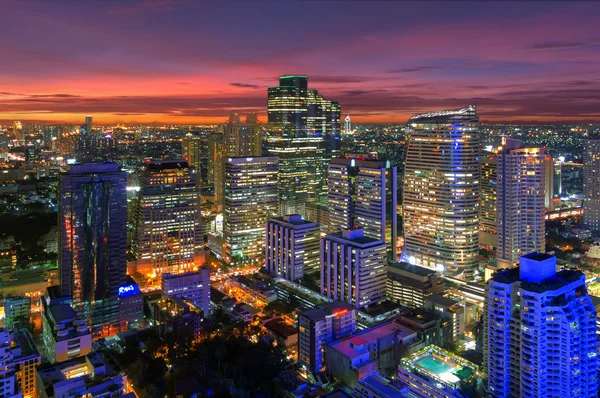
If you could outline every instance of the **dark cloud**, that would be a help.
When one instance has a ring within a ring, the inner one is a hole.
[[[387,71],[387,73],[409,73],[420,72],[433,71],[442,70],[446,68],[439,66],[434,66],[422,65],[424,66],[419,66],[407,68],[395,69]]]
[[[242,88],[256,88],[254,89],[260,88],[264,88],[264,86],[257,85],[253,84],[242,83],[236,82],[232,82],[234,83],[230,83],[230,86]]]
[[[352,96],[356,96],[368,94],[372,93],[386,91],[384,90],[347,90],[342,92],[344,93],[344,94]]]
[[[586,43],[577,41],[546,41],[544,42],[532,43],[525,48],[530,49],[537,50],[560,49],[566,49],[579,48],[587,45]]]
[[[331,76],[321,75],[309,75],[309,81],[315,83],[331,83],[336,84],[357,83],[361,83],[377,80],[379,79],[375,77],[359,76],[351,76],[335,75]]]

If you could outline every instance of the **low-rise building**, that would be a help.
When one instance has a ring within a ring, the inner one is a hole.
[[[67,398],[76,397],[99,398],[119,396],[129,392],[127,384],[127,376],[110,355],[103,351],[97,351],[81,357],[53,365],[43,366],[37,370],[37,397],[42,398]]]
[[[268,320],[263,323],[264,327],[271,336],[276,340],[278,344],[286,349],[295,349],[298,343],[298,329],[292,326],[287,324],[284,319],[280,317],[276,317]]]
[[[392,379],[384,377],[375,373],[366,377],[359,381],[358,385],[354,389],[353,397],[358,398],[417,398],[421,397],[410,390],[409,386],[401,381],[396,379]]]
[[[89,354],[91,351],[91,344],[92,338],[90,329],[84,321],[77,316],[71,305],[65,302],[55,302],[51,301],[47,304],[44,300],[44,308],[42,325],[43,329],[44,352],[44,356],[48,362],[52,363],[65,361]]]
[[[378,373],[394,375],[401,358],[407,352],[408,348],[418,342],[418,336],[416,332],[396,322],[388,322],[362,331],[342,339],[327,346],[327,369],[329,373],[351,388],[356,388],[360,380],[374,373]]]
[[[119,297],[119,316],[122,330],[136,327],[141,323],[143,323],[144,297],[137,284],[128,275],[126,284],[119,287],[118,293]]]
[[[465,335],[466,314],[464,304],[460,302],[450,298],[435,294],[426,298],[424,307],[430,310],[439,312],[442,316],[442,317],[450,322],[452,326],[452,340],[455,342],[459,340]]]
[[[207,323],[204,318],[202,310],[198,308],[190,301],[186,299],[166,297],[154,303],[154,320],[157,325],[159,336],[163,336],[172,332],[177,338],[187,340],[191,342],[199,339]]]
[[[5,328],[0,328],[0,396],[6,398],[13,398],[22,397],[29,398],[36,397],[35,382],[35,375],[36,367],[41,363],[41,357],[30,333],[27,329],[11,332]]]
[[[387,267],[387,288],[386,292],[388,299],[410,308],[418,308],[423,306],[426,297],[432,294],[440,294],[444,292],[445,288],[441,275],[435,270],[411,264],[407,262],[398,262],[394,263],[389,263]]]
[[[24,296],[20,297],[16,297],[6,298],[4,301],[5,325],[6,328],[12,331],[23,329],[23,328],[31,330],[31,298]]]
[[[193,302],[198,308],[202,309],[206,317],[212,313],[212,307],[210,301],[210,270],[206,267],[202,267],[196,272],[189,272],[177,274],[172,274],[168,273],[162,274],[162,291],[164,296],[171,297],[185,298]]]

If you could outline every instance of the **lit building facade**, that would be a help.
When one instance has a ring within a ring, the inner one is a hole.
[[[298,316],[298,363],[301,369],[313,372],[321,372],[325,370],[326,366],[326,346],[330,343],[350,335],[356,331],[356,310],[349,304],[342,302],[333,302],[320,304],[310,309],[300,312]]]
[[[497,245],[497,212],[496,208],[497,204],[497,152],[486,152],[482,153],[481,168],[480,193],[480,218],[479,235],[480,245],[486,248],[495,249]]]
[[[478,266],[479,237],[480,165],[480,137],[478,131],[479,120],[474,105],[460,109],[427,113],[414,116],[409,120],[408,145],[405,166],[403,198],[403,213],[405,240],[405,255],[407,260],[412,263],[447,273],[460,274],[467,279],[472,278]]]
[[[126,174],[116,163],[90,163],[72,165],[64,172],[59,175],[59,198],[58,203],[59,231],[59,248],[58,259],[61,291],[63,295],[72,297],[74,307],[92,326],[96,334],[111,334],[119,324],[118,313],[118,289],[126,280],[127,217]]]
[[[500,268],[512,267],[518,264],[520,256],[532,252],[545,252],[545,184],[546,158],[543,147],[526,148],[521,141],[506,138],[498,155],[497,184],[497,263]]]
[[[326,197],[325,162],[327,151],[327,143],[323,137],[285,137],[283,138],[270,138],[267,143],[267,155],[272,156],[278,156],[280,160],[279,167],[279,191],[281,215],[294,214],[301,214],[309,220],[313,220],[306,215],[306,202],[321,202]]]
[[[339,103],[326,99],[315,90],[308,88],[308,76],[285,75],[280,77],[280,85],[268,88],[268,119],[270,131],[284,137],[328,136],[340,136],[341,110]]]
[[[322,239],[321,246],[321,294],[333,300],[345,301],[358,309],[384,300],[386,292],[386,267],[387,263],[386,246],[383,241],[365,236],[363,229],[345,229],[341,233],[331,234]]]
[[[532,253],[521,257],[520,267],[498,270],[489,281],[487,296],[487,311],[484,318],[487,349],[487,368],[489,392],[494,397],[595,397],[598,393],[598,343],[596,331],[596,311],[586,288],[585,277],[581,271],[569,270],[556,272],[556,258],[545,254]]]
[[[224,210],[223,231],[225,243],[225,261],[229,263],[255,259],[265,254],[265,225],[268,220],[279,215],[278,182],[279,161],[278,157],[231,157],[226,159],[224,170]]]
[[[545,171],[544,194],[544,205],[546,211],[554,211],[555,207],[554,196],[555,198],[554,186],[555,188],[554,179],[554,170],[555,164],[554,159],[549,155],[545,155]]]
[[[86,355],[92,351],[92,335],[90,330],[86,323],[76,314],[71,305],[66,302],[51,302],[44,302],[44,310],[42,316],[42,328],[44,348],[44,357],[49,363],[61,362]]]
[[[190,171],[197,186],[200,187],[202,183],[202,151],[203,143],[200,136],[196,136],[191,134],[188,134],[182,138],[182,156],[187,161]]]
[[[223,133],[216,132],[209,134],[207,140],[208,150],[207,175],[208,183],[214,185],[215,202],[220,206],[222,205],[223,197]]]
[[[191,271],[203,263],[204,257],[203,247],[204,243],[200,203],[200,191],[190,172],[187,161],[182,160],[169,160],[165,161],[150,161],[146,166],[136,208],[133,252],[137,259],[137,272],[159,276],[163,273],[175,273]]]
[[[14,331],[22,329],[31,329],[31,298],[26,296],[21,297],[10,297],[4,299],[4,317],[5,315],[4,323],[6,328],[11,331]]]
[[[35,384],[36,368],[41,362],[41,357],[38,351],[32,335],[27,329],[12,332],[4,328],[0,328],[0,396],[7,398],[15,398],[19,397],[32,398],[37,397]]]
[[[181,298],[189,300],[196,306],[202,310],[205,316],[209,316],[212,312],[212,306],[210,302],[210,270],[206,267],[202,267],[196,272],[190,272],[179,274],[162,274],[162,294],[167,297]]]
[[[265,266],[268,271],[287,280],[294,281],[298,279],[302,279],[305,273],[316,272],[320,271],[320,228],[318,224],[305,220],[298,214],[295,214],[269,220],[266,225]]]
[[[446,289],[440,274],[436,271],[429,268],[422,267],[404,262],[398,262],[387,264],[387,298],[406,307],[413,308],[423,308],[426,297],[435,294],[442,294]]]
[[[584,200],[583,204],[584,216],[584,223],[588,225],[592,230],[600,230],[600,136],[594,135],[583,141],[583,162],[584,166],[583,170],[584,178]]]
[[[223,141],[224,151],[224,155],[232,157],[253,156],[261,156],[262,152],[261,131],[256,114],[251,113],[246,116],[245,122],[241,122],[239,113],[231,113],[229,120],[224,126]]]
[[[328,184],[329,228],[332,233],[357,226],[364,229],[365,236],[380,240],[386,243],[389,259],[393,261],[397,260],[397,172],[396,167],[391,165],[389,161],[366,158],[362,156],[356,155],[351,157],[333,159],[329,162],[328,175]]]

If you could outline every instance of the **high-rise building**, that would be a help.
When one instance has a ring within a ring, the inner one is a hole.
[[[427,113],[412,117],[409,121],[408,144],[405,167],[403,198],[403,213],[405,240],[405,257],[411,263],[438,270],[445,273],[460,274],[467,279],[472,278],[478,266],[479,243],[480,159],[480,137],[478,131],[479,120],[474,105],[459,109]]]
[[[278,276],[291,281],[302,279],[305,273],[316,272],[320,271],[320,229],[318,224],[304,219],[299,214],[294,214],[269,220],[266,226],[266,262],[265,266],[268,271]]]
[[[330,211],[330,232],[336,232],[357,226],[363,228],[365,236],[383,241],[387,246],[388,258],[393,261],[397,261],[397,174],[396,167],[391,165],[389,161],[373,159],[358,155],[346,158],[337,158],[330,161],[328,171],[328,203]]]
[[[583,209],[584,223],[588,225],[592,230],[600,230],[600,135],[595,135],[591,135],[584,141],[583,160],[584,168],[583,172],[584,176],[584,194]]]
[[[521,257],[520,267],[498,270],[489,281],[486,303],[487,311],[484,318],[487,349],[487,370],[490,395],[494,397],[596,397],[598,393],[598,346],[595,308],[586,288],[585,277],[581,271],[567,270],[556,272],[556,258],[545,254],[532,253]]]
[[[306,202],[320,202],[326,197],[326,182],[324,175],[326,155],[328,151],[327,141],[322,137],[295,137],[285,138],[270,138],[267,143],[267,152],[269,156],[278,156],[280,160],[279,167],[279,194],[281,215],[294,214],[301,214],[308,219],[306,212]]]
[[[202,150],[203,144],[200,136],[196,136],[188,134],[182,138],[182,156],[187,162],[195,184],[199,189],[202,185]]]
[[[241,122],[240,115],[232,112],[227,123],[224,126],[223,140],[224,156],[235,157],[261,156],[262,152],[261,129],[256,114],[251,113],[246,116],[245,122]]]
[[[41,357],[32,336],[28,330],[10,331],[4,328],[0,328],[0,396],[4,398],[30,398],[37,397],[36,390],[36,368],[41,362]]]
[[[224,208],[223,231],[225,243],[225,260],[229,263],[255,259],[265,254],[265,227],[267,220],[279,215],[278,182],[279,161],[278,157],[228,157],[224,166]]]
[[[85,118],[85,122],[86,130],[89,134],[90,133],[93,131],[93,120],[92,122],[93,116],[91,115],[86,115]]]
[[[194,305],[202,310],[205,317],[209,316],[212,311],[212,306],[210,302],[210,270],[206,267],[202,267],[196,272],[190,272],[178,274],[162,274],[162,292],[165,297],[179,298],[186,299],[194,303]]]
[[[345,134],[351,134],[352,132],[352,125],[350,115],[347,115],[344,121],[344,130]]]
[[[214,186],[215,201],[218,206],[222,206],[223,198],[223,133],[217,132],[209,133],[207,140],[208,150],[207,175],[208,183]]]
[[[92,351],[92,335],[89,327],[76,313],[68,302],[56,302],[51,300],[48,302],[43,300],[43,307],[42,320],[44,356],[46,360],[51,363],[64,361],[88,354]]]
[[[281,136],[294,137],[319,136],[340,136],[341,110],[339,103],[327,100],[315,90],[308,88],[308,76],[300,76],[286,75],[280,77],[280,85],[268,88],[268,114],[269,130]]]
[[[480,193],[480,214],[479,237],[480,245],[486,248],[495,249],[497,245],[497,234],[496,230],[497,218],[497,151],[486,152],[482,153],[481,168]]]
[[[386,246],[383,241],[365,236],[363,228],[344,229],[342,232],[328,235],[322,239],[321,248],[321,294],[334,300],[345,301],[358,309],[384,300],[386,293],[386,267],[387,263]]]
[[[62,295],[72,296],[73,305],[77,311],[82,312],[85,319],[91,322],[95,333],[111,333],[112,327],[118,324],[118,288],[126,281],[127,213],[126,174],[116,163],[89,163],[71,165],[69,169],[59,175],[59,187],[58,214],[60,227],[58,260]]]
[[[554,205],[554,199],[555,195],[554,190],[554,159],[549,155],[545,155],[545,171],[544,194],[544,206],[547,211],[553,211],[555,206]]]
[[[325,370],[326,364],[326,346],[330,343],[350,335],[356,331],[356,310],[350,305],[343,302],[333,302],[318,305],[313,308],[302,311],[298,316],[298,328],[299,332],[298,341],[298,363],[301,369],[317,373]]]
[[[157,275],[164,273],[177,273],[191,271],[203,263],[204,243],[200,204],[200,191],[190,172],[187,161],[181,160],[166,160],[164,161],[149,161],[145,167],[135,215],[134,243],[131,250],[137,259],[137,273]]]
[[[543,147],[528,148],[520,141],[512,139],[505,139],[498,155],[497,184],[497,253],[498,267],[511,267],[517,265],[520,256],[532,252],[545,252],[545,224],[544,215],[546,158]]]

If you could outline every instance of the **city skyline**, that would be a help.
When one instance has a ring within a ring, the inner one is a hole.
[[[426,12],[433,3],[385,2],[374,4],[326,2],[318,7],[294,7],[294,18],[280,16],[291,4],[271,9],[259,5],[235,3],[235,7],[184,1],[120,2],[36,2],[36,7],[9,1],[3,7],[7,31],[19,31],[19,35],[9,35],[0,46],[0,55],[9,61],[0,66],[1,102],[0,122],[34,121],[79,123],[90,112],[98,125],[121,122],[188,124],[223,123],[230,111],[257,112],[260,120],[266,124],[267,87],[276,86],[280,74],[308,74],[312,87],[342,105],[343,115],[351,114],[353,123],[405,123],[412,114],[435,109],[453,109],[469,102],[478,104],[482,121],[595,121],[599,119],[600,80],[595,77],[600,45],[592,20],[600,8],[599,4],[552,2],[540,7],[538,2],[500,4],[496,3],[448,2],[434,4],[436,13]],[[217,27],[225,21],[234,28],[215,33]]]

